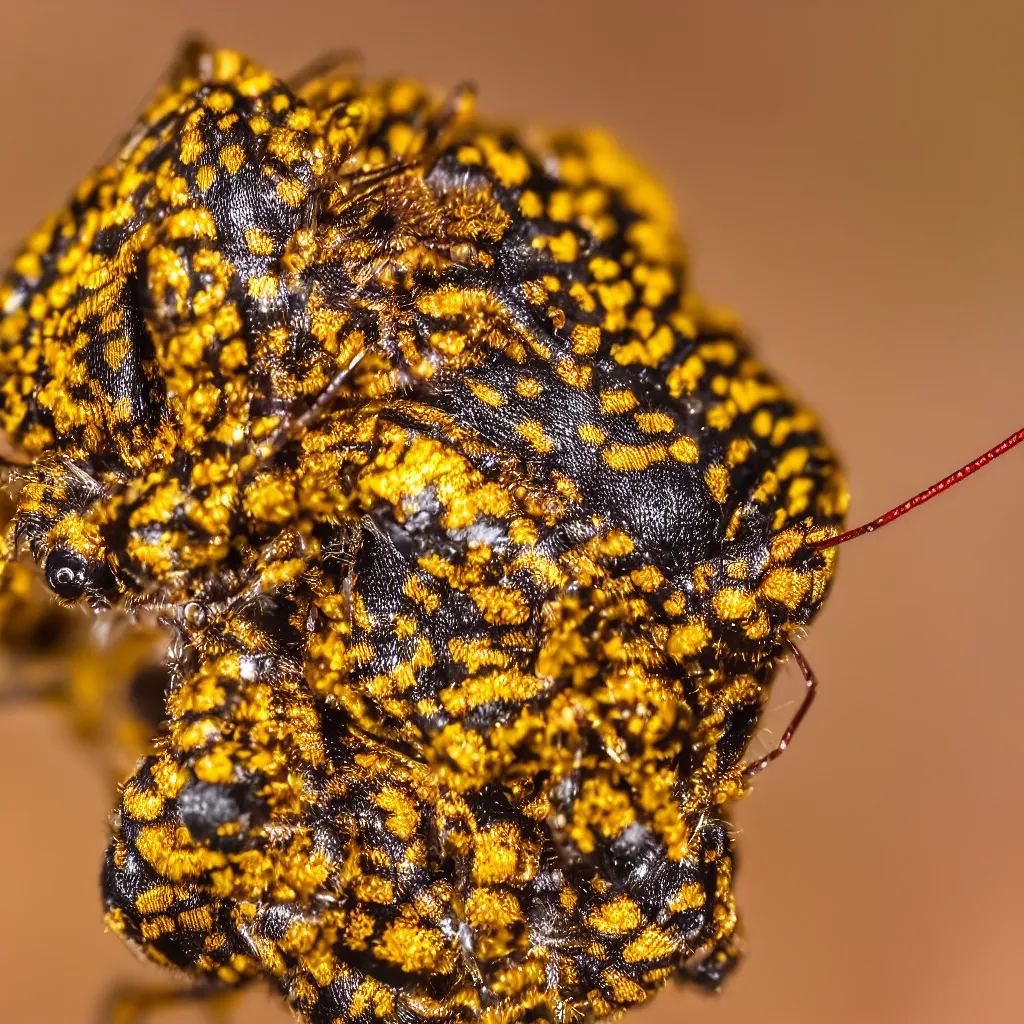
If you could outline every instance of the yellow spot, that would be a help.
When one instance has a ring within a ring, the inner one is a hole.
[[[777,477],[781,480],[785,480],[803,471],[809,458],[809,450],[805,447],[795,447],[786,452],[778,462],[775,469]]]
[[[699,354],[705,359],[712,362],[716,362],[724,366],[731,366],[736,360],[738,353],[735,345],[732,341],[721,340],[723,341],[706,342],[700,345]]]
[[[723,588],[713,597],[712,606],[717,616],[724,621],[731,621],[745,618],[756,610],[756,598],[748,591],[735,588]]]
[[[609,902],[592,910],[588,919],[590,925],[598,931],[608,934],[620,935],[639,927],[643,920],[641,910],[632,899],[625,895],[620,895]]]
[[[422,93],[418,84],[411,80],[402,80],[394,83],[388,96],[388,108],[392,114],[401,115],[410,113],[422,97]]]
[[[203,192],[207,191],[213,184],[216,178],[216,168],[211,164],[205,164],[196,171],[196,182],[199,189]]]
[[[679,947],[681,940],[661,930],[655,925],[650,925],[635,939],[624,948],[622,955],[625,963],[634,963],[646,960],[662,960],[671,956]]]
[[[259,228],[248,228],[245,232],[245,237],[247,246],[250,252],[257,255],[269,255],[273,254],[275,247],[273,239]]]
[[[526,281],[522,285],[522,289],[527,300],[534,305],[541,305],[548,299],[548,291],[543,281]]]
[[[587,389],[591,383],[593,372],[592,368],[587,365],[579,364],[568,358],[562,358],[555,364],[555,372],[567,385],[581,389]]]
[[[663,413],[635,413],[634,418],[640,430],[646,433],[664,433],[673,431],[676,424],[670,415]]]
[[[571,192],[565,189],[558,189],[551,193],[548,200],[548,216],[552,221],[561,222],[570,220],[573,215],[573,200]]]
[[[739,580],[746,580],[749,576],[749,568],[745,559],[739,558],[729,562],[726,567],[726,573],[731,578]]]
[[[194,769],[196,777],[205,782],[212,783],[226,783],[231,782],[234,774],[234,765],[228,753],[221,747],[216,747],[198,760]]]
[[[664,325],[645,341],[635,339],[627,343],[614,345],[611,350],[614,358],[621,365],[639,364],[651,367],[657,367],[667,355],[671,353],[674,347],[674,337],[670,328]]]
[[[507,153],[495,147],[487,155],[488,165],[502,185],[508,188],[513,188],[522,184],[530,178],[530,168],[526,157],[519,151]]]
[[[175,930],[174,920],[165,914],[155,917],[144,920],[140,923],[139,929],[142,937],[145,941],[151,942],[166,934],[172,934]]]
[[[446,974],[450,971],[455,959],[452,951],[447,948],[443,937],[437,929],[401,917],[387,925],[374,948],[374,953],[377,958],[393,965],[408,973]]]
[[[484,888],[473,890],[466,904],[466,918],[472,927],[487,931],[497,928],[507,928],[519,921],[525,920],[522,909],[514,894],[497,889]]]
[[[267,472],[257,475],[246,488],[243,503],[245,510],[253,519],[265,522],[281,524],[291,521],[298,513],[295,484],[286,475]]]
[[[569,294],[576,302],[582,311],[590,313],[596,310],[597,306],[595,298],[585,285],[581,281],[577,281],[569,288]]]
[[[752,443],[746,438],[734,438],[730,443],[725,459],[726,465],[732,468],[745,462],[749,455],[753,449]]]
[[[498,390],[480,381],[471,379],[467,379],[466,384],[472,393],[482,402],[495,408],[497,408],[504,404],[504,398]]]
[[[535,219],[541,216],[544,211],[543,203],[537,193],[531,190],[525,190],[520,197],[519,202],[520,212],[527,218]]]
[[[485,621],[495,625],[521,625],[529,621],[531,613],[531,607],[524,594],[518,590],[506,587],[478,585],[469,589],[470,596],[479,609]]]
[[[685,624],[675,626],[671,629],[666,649],[669,655],[677,660],[697,654],[707,646],[711,639],[711,634],[702,618],[696,618]]]
[[[509,538],[513,543],[522,545],[531,546],[535,545],[539,537],[539,532],[537,526],[533,521],[523,518],[518,518],[509,525]]]
[[[123,808],[129,816],[139,821],[153,821],[164,812],[165,802],[161,794],[150,790],[140,789],[130,783],[125,787],[122,797]]]
[[[615,260],[605,257],[595,257],[590,261],[589,266],[590,273],[596,281],[601,282],[612,280],[618,276],[620,272],[620,265]]]
[[[731,480],[729,471],[724,465],[716,464],[708,467],[704,475],[705,482],[713,497],[720,503],[724,503],[727,499]]]
[[[111,368],[116,371],[130,352],[130,343],[127,337],[122,336],[111,340],[104,345],[104,360]]]
[[[194,128],[186,128],[182,133],[179,155],[181,162],[187,166],[197,161],[206,149],[205,145],[199,132]]]
[[[598,427],[593,425],[586,424],[578,427],[577,430],[578,436],[585,442],[596,444],[602,444],[606,438],[605,432]]]
[[[707,898],[703,886],[697,882],[684,883],[669,903],[668,909],[673,913],[677,913],[700,908],[705,904]]]
[[[697,462],[699,458],[699,448],[696,442],[691,438],[683,436],[679,438],[669,447],[669,451],[673,458],[682,463],[687,464],[693,464]]]
[[[173,888],[168,885],[159,885],[146,890],[138,895],[135,901],[136,908],[140,914],[147,916],[166,911],[175,901]]]
[[[631,573],[631,578],[634,584],[645,592],[650,593],[660,588],[666,581],[661,571],[654,566],[648,566],[641,569],[635,570]]]
[[[629,412],[639,404],[635,394],[630,390],[620,390],[616,391],[601,391],[600,396],[600,410],[603,415],[614,415]]]
[[[771,550],[771,558],[777,562],[788,562],[804,542],[803,534],[798,529],[791,529],[777,535],[772,541]]]
[[[412,796],[403,789],[388,786],[375,793],[372,798],[375,805],[388,812],[387,823],[389,830],[404,841],[408,842],[416,836],[420,821],[420,816]]]
[[[400,121],[392,124],[388,130],[388,146],[393,153],[404,154],[410,152],[417,135],[416,131],[409,123]]]
[[[544,389],[542,384],[534,378],[525,377],[518,380],[516,384],[516,390],[519,395],[526,399],[534,399],[538,397],[542,394]]]
[[[595,325],[576,324],[571,332],[572,352],[577,355],[588,355],[597,352],[600,346],[601,332],[599,327]]]
[[[671,370],[668,375],[666,381],[670,393],[675,399],[694,392],[705,372],[705,364],[698,355],[691,355],[680,365]]]
[[[576,234],[567,228],[558,237],[550,237],[547,241],[547,246],[553,258],[558,262],[572,262],[577,259],[579,252],[579,244]]]
[[[713,429],[721,431],[729,430],[737,414],[737,408],[733,400],[729,399],[709,408],[706,414],[706,422]]]
[[[178,914],[177,920],[180,930],[204,933],[209,932],[213,926],[213,913],[209,903],[201,906],[185,910]]]
[[[181,211],[169,218],[166,223],[166,227],[169,237],[176,239],[197,238],[216,239],[217,235],[215,224],[212,216],[208,210],[200,207]]]
[[[13,269],[16,273],[32,282],[33,282],[42,275],[42,264],[38,254],[31,252],[21,253],[14,262]]]
[[[516,425],[515,430],[530,443],[538,453],[548,453],[554,450],[556,444],[545,432],[542,424],[535,420],[528,420]]]
[[[556,306],[549,306],[546,311],[548,316],[556,330],[559,330],[565,326],[566,320],[565,311]]]
[[[219,154],[219,161],[222,167],[230,174],[235,174],[245,162],[245,154],[243,148],[239,145],[233,144],[222,147]]]
[[[394,899],[394,889],[391,881],[379,875],[363,874],[355,881],[354,892],[356,898],[365,902],[374,903],[385,905],[392,903]]]
[[[753,433],[759,437],[765,438],[772,433],[773,425],[773,418],[771,413],[766,409],[762,409],[755,414],[751,423]]]
[[[213,112],[219,114],[225,114],[231,109],[234,103],[234,99],[231,93],[225,90],[219,89],[207,95],[204,101],[205,105]]]
[[[789,568],[781,567],[772,570],[761,585],[761,594],[767,599],[781,604],[791,611],[799,607],[806,597],[812,585],[812,577],[810,573],[800,572]]]
[[[613,444],[603,451],[602,455],[607,465],[613,469],[621,471],[642,471],[655,462],[663,461],[667,456],[667,451],[663,445],[657,445],[637,446]]]
[[[252,298],[265,302],[278,299],[280,283],[276,275],[269,274],[264,276],[251,278],[247,283],[247,291]]]
[[[472,875],[475,885],[508,884],[525,880],[534,874],[534,866],[526,857],[528,849],[517,826],[511,823],[502,823],[482,830],[475,836]]]
[[[279,182],[276,190],[278,195],[285,203],[294,208],[300,207],[306,199],[308,194],[304,185],[297,178],[286,178]]]

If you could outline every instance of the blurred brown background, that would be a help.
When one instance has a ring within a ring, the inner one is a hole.
[[[742,312],[769,363],[819,408],[850,470],[856,521],[878,514],[1021,425],[1024,388],[1024,5],[1012,0],[773,0],[614,0],[586,3],[353,2],[74,2],[4,3],[0,30],[3,159],[0,163],[0,245],[9,251],[64,196],[130,121],[186,31],[194,28],[285,73],[331,46],[357,46],[371,75],[403,72],[446,86],[470,77],[479,83],[483,111],[526,121],[603,122],[660,172],[678,201],[701,292]],[[673,990],[630,1018],[635,1024],[685,1019],[725,1022],[1003,1022],[1023,1018],[1024,914],[1020,648],[1024,541],[1019,531],[1024,455],[1018,451],[912,519],[846,548],[835,594],[804,646],[824,689],[797,742],[737,811],[748,960],[717,1001]],[[88,1022],[109,984],[155,977],[101,928],[97,876],[112,796],[95,761],[69,741],[65,723],[52,710],[22,709],[0,717],[0,1008],[8,1022]],[[235,1010],[232,1021],[285,1021],[288,1015],[260,991]],[[776,735],[800,689],[790,667],[776,695]],[[159,1016],[159,1021],[200,1021],[195,1009]]]

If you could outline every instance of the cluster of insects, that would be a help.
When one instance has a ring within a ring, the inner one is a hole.
[[[343,65],[286,83],[234,52],[191,48],[117,156],[29,239],[0,290],[0,422],[13,450],[0,602],[7,645],[28,658],[59,646],[64,666],[104,657],[105,700],[120,702],[139,761],[121,788],[101,883],[108,925],[151,959],[218,988],[269,978],[303,1021],[596,1019],[644,1001],[671,977],[717,988],[739,955],[727,805],[771,758],[745,759],[778,664],[826,598],[848,494],[815,418],[756,361],[738,328],[693,296],[665,195],[612,141],[597,133],[525,137],[477,119],[468,88],[440,102],[408,80],[364,85]],[[105,624],[103,648],[69,606],[84,605]]]

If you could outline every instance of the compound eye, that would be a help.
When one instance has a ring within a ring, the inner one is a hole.
[[[45,564],[45,573],[48,586],[60,598],[71,601],[80,599],[89,587],[89,564],[83,556],[65,548],[54,548],[47,557]]]

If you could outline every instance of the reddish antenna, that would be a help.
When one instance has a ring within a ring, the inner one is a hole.
[[[907,501],[892,509],[870,522],[847,531],[837,536],[812,543],[813,548],[821,550],[837,546],[864,534],[871,533],[892,522],[960,482],[1012,448],[1024,440],[1024,428],[1021,428],[985,453]]]

